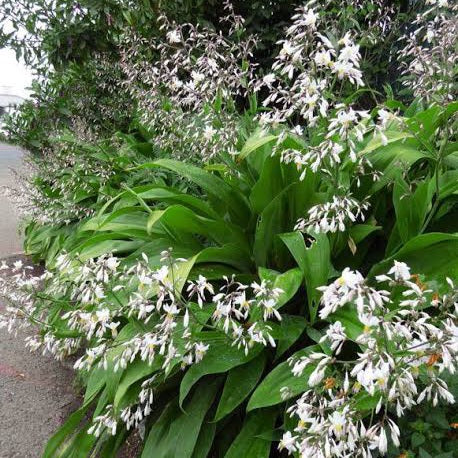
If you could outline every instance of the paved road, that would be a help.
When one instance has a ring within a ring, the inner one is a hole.
[[[21,239],[18,233],[18,219],[13,207],[6,197],[0,194],[0,258],[11,254],[20,252],[22,249]],[[23,154],[22,150],[16,147],[8,145],[4,143],[0,143],[0,187],[5,186],[9,186],[14,184],[13,176],[11,172],[12,168],[16,170],[20,169]]]

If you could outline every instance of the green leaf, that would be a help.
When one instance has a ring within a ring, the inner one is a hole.
[[[96,397],[100,389],[94,388],[100,384],[94,380],[93,381],[94,385],[91,384],[90,392],[86,394],[84,401],[81,407],[70,415],[63,425],[58,430],[48,441],[43,454],[43,458],[56,458],[58,456],[58,451],[66,441],[80,425],[85,418],[86,414]]]
[[[152,427],[144,448],[142,455],[143,458],[148,458],[152,456],[156,458],[166,458],[170,457],[179,458],[191,458],[199,438],[201,429],[206,427],[203,423],[206,414],[213,402],[221,380],[216,379],[210,382],[200,384],[197,388],[191,399],[186,403],[185,407],[186,413],[180,411],[176,403],[172,403],[166,410],[157,422]]]
[[[272,282],[274,288],[280,288],[283,292],[279,295],[276,308],[279,309],[289,301],[296,293],[300,287],[303,279],[302,271],[298,268],[295,268],[281,274],[272,270],[264,268],[259,268],[258,271],[261,280],[267,280]]]
[[[374,168],[382,173],[380,180],[374,182],[370,179],[369,188],[366,193],[370,196],[384,187],[398,176],[400,168],[408,168],[418,161],[429,158],[428,154],[420,149],[417,141],[409,138],[405,141],[398,141],[383,147],[379,148],[368,154],[368,158],[372,164]]]
[[[371,234],[376,231],[377,231],[383,228],[381,226],[377,226],[365,224],[356,224],[349,229],[349,234],[356,244],[361,242]]]
[[[291,367],[286,360],[273,369],[263,380],[251,397],[247,407],[247,412],[264,407],[273,406],[298,395],[308,389],[308,377],[314,369],[313,365],[308,366],[300,377],[297,377],[292,374]],[[319,351],[319,347],[315,345],[301,350],[295,353],[293,357],[299,357],[307,355],[315,351]],[[280,391],[282,387],[288,387],[288,394],[283,398]]]
[[[354,340],[363,332],[364,328],[363,324],[359,321],[358,316],[357,310],[353,304],[346,304],[345,306],[340,308],[335,312],[328,317],[327,321],[333,322],[340,321],[345,328],[345,332],[347,336]]]
[[[267,134],[262,130],[257,130],[246,142],[243,147],[238,157],[240,161],[244,159],[249,155],[260,148],[272,142],[278,138],[274,135]]]
[[[386,143],[385,143],[380,135],[377,135],[369,137],[369,141],[365,147],[358,152],[360,156],[366,155],[380,148],[386,150],[387,146],[392,143],[404,141],[408,138],[413,138],[413,135],[410,133],[392,129],[385,131]]]
[[[252,413],[248,415],[240,432],[225,455],[225,458],[269,458],[271,446],[271,441],[257,437],[265,432],[273,429],[277,415],[276,409],[264,409],[261,411]]]
[[[244,198],[222,179],[200,168],[187,163],[182,162],[169,159],[160,159],[153,162],[140,165],[135,169],[150,168],[165,168],[175,172],[193,182],[203,189],[206,193],[222,203],[229,206],[240,221],[246,221],[246,218],[250,211],[247,203]]]
[[[411,437],[411,443],[413,448],[417,448],[418,447],[424,443],[426,439],[424,435],[418,432],[414,432]]]
[[[132,189],[145,201],[152,200],[156,200],[160,202],[173,203],[179,203],[184,205],[187,207],[199,212],[203,216],[210,217],[216,219],[219,217],[218,215],[205,200],[191,195],[185,194],[179,191],[169,187],[159,186],[153,185],[155,186],[148,185],[150,186],[138,187]]]
[[[214,336],[216,338],[204,340],[211,346],[201,362],[193,365],[189,368],[182,380],[180,387],[180,407],[194,384],[204,376],[210,374],[214,374],[226,372],[233,368],[246,363],[256,357],[263,349],[262,345],[257,345],[251,349],[246,356],[243,350],[230,345],[226,337]]]
[[[420,233],[429,208],[431,204],[433,190],[428,180],[418,185],[414,193],[410,192],[408,184],[399,176],[395,183],[393,191],[393,199],[396,215],[396,223],[401,239],[404,243]]]
[[[366,392],[362,392],[355,396],[356,401],[354,406],[356,410],[365,412],[373,410],[377,405],[380,399],[380,395],[375,395],[371,396]]]
[[[427,451],[422,448],[420,448],[419,451],[419,458],[433,458]],[[419,434],[421,437],[422,435],[418,433],[413,433],[415,434]]]
[[[253,254],[257,265],[264,266],[269,264],[268,260],[272,250],[272,246],[277,235],[284,231],[288,221],[287,217],[288,199],[288,193],[293,185],[289,185],[268,204],[258,218],[253,249]]]
[[[226,381],[224,387],[215,417],[214,422],[218,421],[234,410],[239,405],[243,402],[257,384],[264,370],[266,359],[266,353],[264,352],[249,362],[230,370]]]
[[[280,333],[278,337],[277,349],[275,358],[277,359],[289,349],[299,338],[304,331],[307,325],[307,320],[303,317],[291,315],[282,315],[282,320],[280,323]]]
[[[155,370],[159,369],[161,363],[156,359],[151,366],[147,361],[136,360],[128,366],[123,375],[115,394],[113,405],[115,411],[118,411],[118,408],[122,408],[121,403],[130,386],[139,380],[147,376],[152,374]]]
[[[268,157],[265,161],[259,178],[251,190],[250,201],[254,211],[260,214],[276,196],[281,193],[284,188],[281,165],[278,156],[274,157]]]
[[[252,262],[248,254],[240,249],[240,245],[236,243],[230,243],[232,244],[227,244],[220,247],[209,247],[204,249],[197,254],[196,264],[201,263],[209,263],[213,262],[217,263],[226,264],[235,268],[243,272],[250,271],[252,267]]]
[[[198,437],[197,442],[192,455],[192,458],[208,458],[210,450],[212,446],[216,431],[216,423],[206,423],[201,429]]]
[[[368,275],[372,277],[386,272],[392,265],[394,260],[406,262],[411,268],[412,273],[417,273],[427,275],[429,279],[436,279],[442,281],[447,277],[454,278],[458,278],[458,235],[454,234],[438,233],[429,233],[416,236],[410,240],[398,251],[393,255],[373,267]]]
[[[304,275],[307,291],[307,295],[309,303],[310,318],[312,323],[315,319],[319,302],[320,294],[317,288],[326,284],[331,272],[330,253],[330,248],[328,239],[325,234],[311,234],[315,240],[309,248],[306,247],[303,235],[299,232],[283,233],[280,237],[290,251]]]
[[[157,224],[166,225],[167,231],[174,239],[179,240],[182,233],[203,235],[222,245],[232,243],[236,243],[247,252],[249,252],[249,246],[245,235],[239,227],[222,220],[215,220],[203,217],[198,215],[193,211],[181,205],[173,205],[164,210],[158,210],[153,212],[150,216],[147,223],[147,230],[150,234],[153,227]]]

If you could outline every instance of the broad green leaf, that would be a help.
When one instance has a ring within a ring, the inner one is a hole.
[[[191,195],[185,194],[179,191],[169,187],[159,186],[150,186],[146,187],[138,187],[133,189],[143,200],[147,201],[152,200],[169,203],[179,203],[184,205],[187,207],[199,212],[203,216],[210,217],[216,219],[219,217],[218,215],[205,200]]]
[[[411,273],[417,273],[426,275],[430,279],[435,279],[442,281],[447,277],[454,278],[458,278],[458,234],[436,233],[429,233],[416,236],[410,240],[398,251],[393,255],[373,267],[369,274],[370,277],[384,273],[390,268],[395,260],[407,263],[411,268]]]
[[[226,264],[235,268],[241,271],[250,271],[252,267],[252,262],[247,253],[241,250],[239,245],[235,243],[227,244],[220,247],[208,247],[199,252],[196,259],[196,264],[201,263],[217,263]]]
[[[282,319],[280,323],[280,334],[278,337],[277,349],[276,354],[276,360],[289,349],[299,338],[305,329],[307,325],[307,320],[303,317],[291,315],[282,315]]]
[[[201,362],[193,365],[189,368],[182,380],[180,387],[180,406],[182,404],[194,384],[204,376],[210,374],[216,374],[226,372],[233,368],[246,363],[256,357],[263,349],[262,345],[257,345],[251,349],[247,356],[243,350],[231,345],[226,336],[221,337],[216,336],[203,342],[210,345],[209,349]]]
[[[303,235],[299,232],[293,232],[280,235],[280,237],[286,245],[296,261],[304,276],[306,285],[311,322],[315,321],[320,295],[317,289],[320,286],[326,285],[331,272],[330,253],[330,248],[328,239],[325,234],[311,234],[315,240],[310,247],[306,247]]]
[[[314,369],[313,365],[306,367],[302,375],[297,377],[292,374],[292,368],[286,360],[273,369],[263,380],[251,397],[247,407],[247,412],[264,407],[276,405],[300,394],[308,389],[308,377]],[[301,350],[295,353],[293,357],[298,357],[305,356],[315,351],[319,351],[319,347],[315,345]],[[283,398],[280,391],[283,387],[287,387],[288,391]]]
[[[260,214],[267,206],[284,188],[284,184],[282,176],[282,171],[281,164],[278,157],[268,157],[265,161],[259,178],[251,190],[250,201],[254,211]]]
[[[288,224],[287,212],[288,206],[288,191],[294,185],[290,185],[274,198],[265,208],[258,219],[255,235],[253,250],[254,257],[257,265],[264,266],[268,265],[273,243],[277,234],[283,233]]]
[[[366,224],[356,224],[349,229],[349,234],[352,238],[356,244],[359,243],[367,237],[374,232],[379,230],[383,228],[381,226],[377,226]]]
[[[173,205],[164,210],[155,211],[150,215],[147,225],[148,232],[150,233],[153,227],[158,224],[166,225],[166,232],[179,241],[180,233],[197,234],[203,235],[222,245],[230,243],[237,243],[243,249],[249,252],[249,246],[245,235],[239,227],[221,220],[215,220],[203,217],[198,215],[193,211],[181,205]]]
[[[354,404],[354,408],[359,411],[366,412],[372,411],[377,405],[380,399],[380,394],[376,395],[371,395],[364,391],[362,391],[356,395],[354,399],[355,403]]]
[[[100,389],[90,389],[90,394],[86,395],[82,405],[79,409],[72,413],[65,422],[58,430],[48,441],[45,447],[42,458],[56,458],[58,456],[58,451],[64,443],[73,433],[81,423],[85,417],[94,400],[95,400]],[[98,386],[98,382],[94,384]]]
[[[420,149],[417,141],[408,137],[405,141],[398,141],[377,149],[368,154],[368,158],[372,164],[374,168],[382,173],[381,179],[375,182],[371,179],[368,184],[367,194],[370,195],[380,190],[393,180],[399,173],[400,168],[404,167],[408,168],[418,161],[425,159],[430,159],[428,153]]]
[[[116,231],[133,229],[146,230],[148,214],[139,207],[126,207],[113,212],[113,215],[107,214],[100,216],[96,216],[81,225],[78,230],[79,232],[90,231]]]
[[[244,159],[249,155],[258,149],[272,142],[277,139],[277,136],[269,134],[267,134],[262,130],[257,130],[246,142],[243,147],[238,157],[240,161]]]
[[[408,132],[404,132],[399,130],[392,129],[385,131],[386,143],[380,135],[371,136],[369,141],[365,147],[357,153],[361,156],[366,155],[380,148],[384,149],[392,143],[402,141],[408,138],[413,138],[412,134]]]
[[[268,440],[258,437],[267,431],[273,430],[277,413],[276,409],[263,409],[262,411],[249,413],[240,432],[225,455],[225,458],[268,458],[270,455],[270,451],[272,444],[271,440]]]
[[[440,193],[439,198],[444,199],[454,194],[458,194],[458,170],[453,170],[446,172],[440,177],[439,184]]]
[[[83,262],[89,260],[87,259],[95,258],[108,253],[121,255],[119,254],[131,253],[143,245],[143,242],[139,240],[135,241],[129,241],[110,238],[101,239],[96,236],[91,238],[84,244],[78,247],[71,253],[74,254],[78,253],[78,258]]]
[[[139,360],[137,359],[127,367],[117,388],[113,404],[114,409],[117,411],[118,407],[120,407],[122,401],[127,391],[134,383],[143,378],[152,374],[156,370],[160,368],[160,363],[155,361],[151,365],[146,361]]]
[[[264,370],[266,359],[266,353],[264,352],[251,361],[245,364],[239,366],[229,371],[224,387],[215,417],[214,422],[218,421],[225,416],[230,413],[239,405],[243,402],[257,384]]]
[[[258,271],[261,280],[267,280],[271,281],[274,288],[278,288],[282,290],[277,300],[277,309],[281,308],[284,305],[294,296],[302,284],[303,278],[302,272],[299,268],[295,268],[283,273],[278,273],[278,272],[263,268],[259,268]]]
[[[249,212],[249,208],[244,198],[222,179],[200,168],[190,164],[170,159],[160,159],[150,163],[146,163],[137,167],[137,169],[146,168],[164,168],[175,172],[193,182],[202,188],[207,194],[229,206],[237,217],[242,221],[246,221],[246,218]]]
[[[397,228],[402,241],[406,242],[413,237],[419,234],[422,228],[425,219],[427,215],[428,208],[430,207],[433,190],[428,181],[422,183],[418,185],[414,193],[410,192],[408,184],[399,176],[395,183],[393,191],[393,203],[395,208]]]
[[[106,381],[107,374],[105,370],[101,367],[96,367],[92,369],[87,383],[83,404],[85,404],[95,397],[94,396],[98,394],[105,385]]]
[[[178,406],[174,403],[166,410],[157,423],[153,425],[143,450],[142,457],[147,458],[153,456],[156,458],[166,458],[170,457],[179,458],[191,458],[200,435],[201,429],[206,427],[203,422],[208,410],[212,404],[221,381],[217,379],[207,383],[203,383],[198,386],[191,399],[185,405],[185,412],[179,410]]]
[[[216,431],[216,423],[207,423],[202,426],[191,458],[208,458],[210,450],[212,446]]]

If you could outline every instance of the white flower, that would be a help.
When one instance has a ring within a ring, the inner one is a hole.
[[[313,11],[313,9],[309,9],[304,13],[303,18],[303,23],[307,26],[313,29],[316,25],[317,20],[319,16],[318,14]]]
[[[410,269],[404,262],[399,262],[395,260],[394,262],[394,266],[388,271],[388,275],[394,275],[394,279],[397,281],[406,281],[410,279],[411,278]]]
[[[206,140],[212,140],[217,131],[217,130],[210,125],[207,125],[204,130],[203,135]]]
[[[182,40],[180,33],[178,30],[172,30],[168,32],[167,32],[166,36],[169,43],[173,44],[180,43]]]
[[[296,441],[297,437],[292,435],[291,432],[287,431],[288,432],[284,433],[282,438],[278,446],[279,450],[287,450],[289,454],[291,454],[297,451],[297,445]]]
[[[333,63],[331,55],[331,52],[328,50],[322,50],[324,51],[319,51],[315,54],[314,59],[315,62],[317,66],[329,66]]]
[[[340,321],[336,321],[334,324],[330,325],[328,329],[326,330],[326,334],[320,339],[320,343],[326,340],[326,339],[330,341],[331,345],[331,349],[337,353],[335,354],[339,354],[342,348],[343,344],[347,338],[345,331],[345,327],[343,327]]]
[[[335,411],[330,417],[331,428],[337,438],[341,437],[344,433],[344,429],[346,424],[346,418],[344,413],[343,412]]]
[[[274,73],[269,73],[263,77],[263,83],[269,86],[275,82],[276,81],[276,77]]]

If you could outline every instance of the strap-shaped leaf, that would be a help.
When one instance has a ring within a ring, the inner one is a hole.
[[[306,247],[303,235],[299,232],[292,232],[280,236],[290,251],[303,273],[305,280],[309,304],[310,320],[313,324],[316,316],[320,295],[317,289],[320,286],[326,285],[331,272],[330,249],[328,238],[325,234],[312,234],[315,240],[310,247]]]
[[[259,437],[262,435],[273,430],[274,425],[277,414],[276,409],[264,409],[261,411],[249,414],[244,423],[241,431],[231,445],[224,458],[268,458],[270,454],[270,450],[272,445],[272,441]]]
[[[183,405],[183,402],[193,386],[199,380],[204,376],[210,374],[216,374],[226,372],[233,368],[241,365],[255,358],[263,349],[262,345],[257,345],[251,349],[246,356],[244,350],[231,345],[226,336],[219,333],[211,333],[207,333],[213,335],[212,339],[208,338],[204,341],[210,345],[208,352],[200,363],[192,365],[188,370],[182,380],[180,387],[180,405]]]
[[[142,455],[143,458],[149,458],[154,456],[156,458],[191,458],[199,438],[201,429],[206,427],[203,423],[208,410],[213,402],[220,384],[220,380],[216,379],[210,382],[200,384],[195,391],[192,397],[185,405],[186,413],[180,410],[175,400],[173,401],[153,426],[146,442]]]
[[[251,361],[247,363],[230,370],[226,381],[224,387],[215,417],[214,421],[218,421],[234,410],[238,406],[242,403],[254,388],[259,380],[264,370],[266,359],[266,353],[264,352]]]
[[[307,366],[300,377],[294,376],[291,369],[291,365],[286,361],[276,367],[264,378],[262,382],[257,388],[251,397],[247,407],[247,412],[264,407],[273,406],[298,395],[308,389],[308,377],[314,369],[313,365]],[[315,345],[301,350],[294,354],[295,357],[305,356],[315,351],[319,351],[319,347]],[[287,393],[282,396],[281,389],[286,386],[288,389]]]

